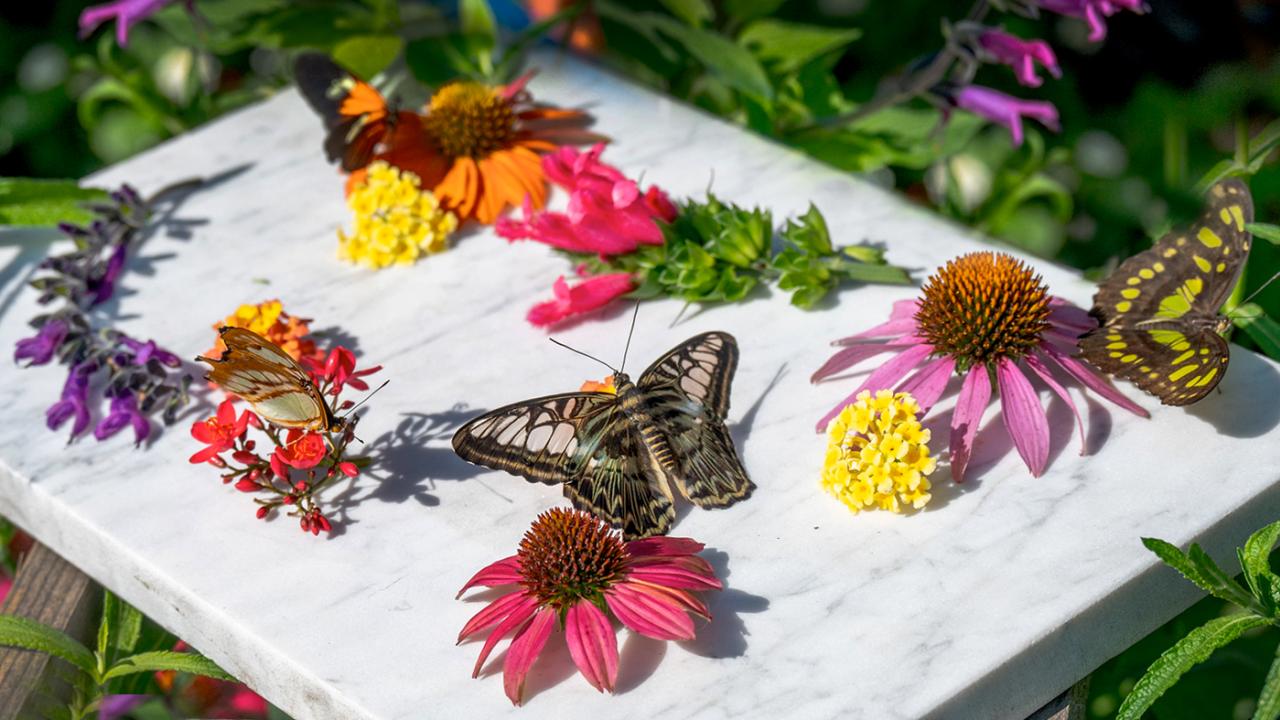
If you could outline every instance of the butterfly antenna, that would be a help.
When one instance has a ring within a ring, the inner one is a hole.
[[[1280,278],[1280,271],[1278,271],[1246,298],[1236,305],[1237,307],[1248,303],[1266,288],[1270,284],[1278,278]]]
[[[389,380],[384,380],[384,382],[354,405],[345,413],[340,417],[344,418],[348,417],[357,409],[366,402],[389,383]]]
[[[620,373],[625,372],[625,365],[629,350],[630,343],[633,335],[641,300],[637,300],[634,308],[626,343],[624,349],[624,353],[621,365],[618,371]]]
[[[600,359],[585,352],[572,347],[553,338],[547,338],[553,343],[571,351],[600,363],[608,368],[615,373],[619,372],[617,369]]]

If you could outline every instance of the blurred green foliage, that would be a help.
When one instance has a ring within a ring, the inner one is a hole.
[[[194,17],[179,2],[133,28],[127,49],[114,46],[112,29],[77,39],[76,18],[84,3],[7,3],[0,14],[0,176],[79,177],[286,86],[289,54],[303,48],[325,50],[363,75],[400,79],[406,74],[430,87],[460,75],[502,81],[518,74],[524,49],[567,30],[594,29],[602,59],[633,78],[852,173],[857,173],[1028,252],[1079,268],[1096,279],[1171,227],[1188,222],[1200,211],[1199,187],[1223,171],[1247,172],[1257,208],[1258,238],[1246,270],[1243,293],[1251,293],[1280,268],[1280,166],[1275,162],[1280,110],[1280,14],[1263,2],[1207,3],[1202,0],[1150,0],[1151,14],[1113,16],[1105,44],[1089,44],[1081,21],[1057,17],[998,19],[1014,34],[1049,39],[1063,64],[1064,77],[1033,90],[1017,87],[1006,67],[983,67],[976,81],[1019,96],[1053,101],[1062,116],[1061,134],[1028,127],[1027,143],[1014,149],[1006,131],[959,112],[948,119],[924,102],[895,106],[845,125],[819,126],[818,121],[848,113],[875,96],[884,83],[941,47],[940,20],[962,18],[971,5],[967,0],[602,0],[567,5],[535,22],[512,0],[196,0]],[[1162,718],[1248,717],[1275,644],[1246,637],[1192,671],[1147,716]],[[1094,677],[1091,717],[1112,717],[1122,696],[1156,655],[1192,627],[1222,613],[1223,602],[1209,598],[1102,668]],[[1279,282],[1236,310],[1239,341],[1280,357]],[[806,303],[826,290],[816,285],[799,288]],[[398,82],[395,92],[414,101],[413,82]],[[813,264],[797,254],[787,267]]]

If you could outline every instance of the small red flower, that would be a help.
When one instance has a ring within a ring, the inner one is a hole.
[[[243,411],[240,416],[236,417],[234,405],[229,399],[219,405],[216,415],[193,424],[190,435],[207,446],[190,457],[189,462],[196,464],[211,461],[220,453],[233,448],[237,440],[245,434],[250,423],[257,421],[256,415],[247,410]]]
[[[361,379],[383,369],[380,365],[357,371],[355,354],[345,347],[339,346],[331,350],[323,365],[307,360],[308,364],[318,383],[331,383],[330,395],[338,396],[347,384],[358,391],[368,391],[369,385]]]
[[[281,447],[277,447],[273,456],[273,471],[276,457],[283,464],[302,470],[313,468],[325,458],[328,452],[328,447],[323,434],[312,432],[303,433],[300,429],[291,429],[288,434],[285,445]],[[284,474],[277,472],[278,476]]]

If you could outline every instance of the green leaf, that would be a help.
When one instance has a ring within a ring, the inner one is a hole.
[[[685,50],[714,75],[734,89],[762,100],[772,100],[774,92],[767,75],[761,65],[750,52],[721,35],[710,31],[690,27],[665,16],[648,15],[649,22],[657,29],[683,46]]]
[[[692,27],[699,27],[714,17],[714,10],[707,0],[660,0],[662,4],[674,15]]]
[[[1273,244],[1280,245],[1280,226],[1264,223],[1255,223],[1246,224],[1246,229],[1255,236],[1267,240]]]
[[[384,70],[391,65],[404,47],[404,41],[397,35],[355,35],[340,42],[332,49],[332,56],[337,62],[361,78],[371,78]]]
[[[741,22],[745,22],[756,18],[769,16],[784,5],[785,0],[724,0],[722,5],[727,18]]]
[[[833,252],[829,231],[824,216],[811,201],[807,212],[795,220],[789,220],[780,233],[783,238],[808,253],[825,255]]]
[[[1197,544],[1192,544],[1188,553],[1184,553],[1177,547],[1165,541],[1153,538],[1142,538],[1143,544],[1163,561],[1199,587],[1216,597],[1246,608],[1257,608],[1255,599],[1219,568]]]
[[[863,32],[857,28],[836,28],[802,24],[768,18],[755,21],[745,28],[739,37],[739,43],[753,50],[762,61],[775,65],[778,70],[785,73],[796,70],[824,54],[846,46],[859,38]]]
[[[405,48],[405,61],[410,71],[417,80],[430,87],[438,87],[461,75],[476,78],[481,74],[479,69],[468,57],[470,49],[465,38],[457,33],[448,35],[425,37],[410,41]]]
[[[1253,720],[1274,720],[1280,716],[1280,646],[1278,646],[1276,656],[1269,668],[1262,690],[1258,698]]]
[[[1270,620],[1251,614],[1239,614],[1214,619],[1194,630],[1161,655],[1150,667],[1126,697],[1117,714],[1116,720],[1139,720],[1142,716],[1161,695],[1176,683],[1181,676],[1197,664],[1205,660],[1217,649],[1231,642],[1248,629],[1269,625]]]
[[[497,34],[495,17],[487,0],[459,0],[458,12],[461,32],[484,48],[491,49],[496,43]]]
[[[1270,317],[1263,308],[1255,303],[1246,303],[1231,310],[1229,314],[1235,325],[1241,329],[1270,357],[1274,359],[1280,359],[1280,323]]]
[[[1259,577],[1271,572],[1270,555],[1280,537],[1280,520],[1255,531],[1246,541],[1242,554],[1242,568],[1247,576]]]
[[[214,662],[199,654],[160,650],[140,653],[119,661],[106,672],[104,679],[108,680],[135,673],[163,671],[174,671],[199,675],[221,680],[236,681],[233,677],[217,666]]]
[[[7,615],[0,615],[0,645],[35,650],[65,660],[92,677],[96,675],[96,662],[92,652],[82,644],[61,631],[22,617]]]
[[[82,207],[82,203],[106,198],[106,191],[94,188],[80,188],[75,180],[16,178],[0,178],[0,225],[25,226],[54,226],[61,222],[82,223],[92,219],[92,215]]]
[[[882,284],[911,284],[912,280],[909,273],[903,268],[896,266],[884,264],[846,263],[841,268],[842,274],[849,279],[858,282]]]

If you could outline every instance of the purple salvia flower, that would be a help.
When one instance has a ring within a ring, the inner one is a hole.
[[[151,428],[149,419],[138,409],[137,398],[132,392],[126,391],[112,399],[108,415],[98,423],[94,430],[94,437],[100,441],[107,439],[115,434],[125,427],[131,425],[135,435],[135,444],[140,444],[148,437]]]
[[[104,696],[99,706],[98,720],[119,720],[132,710],[148,700],[150,696],[137,694],[111,694]]]
[[[1106,35],[1105,19],[1122,10],[1127,10],[1137,13],[1146,13],[1147,7],[1143,0],[1038,0],[1041,8],[1064,15],[1084,19],[1091,29],[1088,38],[1091,42],[1099,42],[1105,39]]]
[[[1042,40],[1026,40],[995,28],[986,28],[978,37],[978,45],[996,61],[1011,66],[1019,83],[1027,87],[1039,87],[1043,80],[1037,75],[1035,66],[1037,62],[1053,77],[1060,78],[1062,73],[1055,55],[1048,43]]]
[[[121,333],[117,341],[133,354],[132,363],[139,366],[145,366],[152,357],[165,366],[175,368],[181,366],[181,360],[173,353],[157,345],[153,339],[143,342]]]
[[[27,366],[47,364],[53,357],[56,351],[66,337],[69,330],[69,325],[65,320],[55,317],[48,320],[41,326],[36,336],[18,340],[16,344],[14,357],[15,361],[28,360]]]
[[[974,113],[988,120],[1005,126],[1011,133],[1015,146],[1020,146],[1024,138],[1022,117],[1029,117],[1037,120],[1046,127],[1056,132],[1060,129],[1057,109],[1051,103],[1044,101],[1023,100],[983,86],[969,85],[953,93],[952,100],[957,107]]]
[[[96,306],[109,299],[114,294],[115,284],[124,268],[127,255],[127,244],[119,244],[109,259],[102,276],[87,283],[87,289],[91,295],[90,307]]]
[[[46,423],[50,430],[56,430],[70,418],[74,418],[71,434],[72,439],[83,432],[88,426],[90,419],[88,404],[88,395],[90,380],[96,366],[92,363],[82,363],[73,366],[70,370],[59,401],[46,410]]]
[[[116,22],[116,36],[118,44],[122,47],[127,45],[129,28],[138,22],[154,14],[174,0],[115,0],[115,1],[89,7],[82,11],[78,21],[81,37],[85,37],[101,24],[113,18]]]

